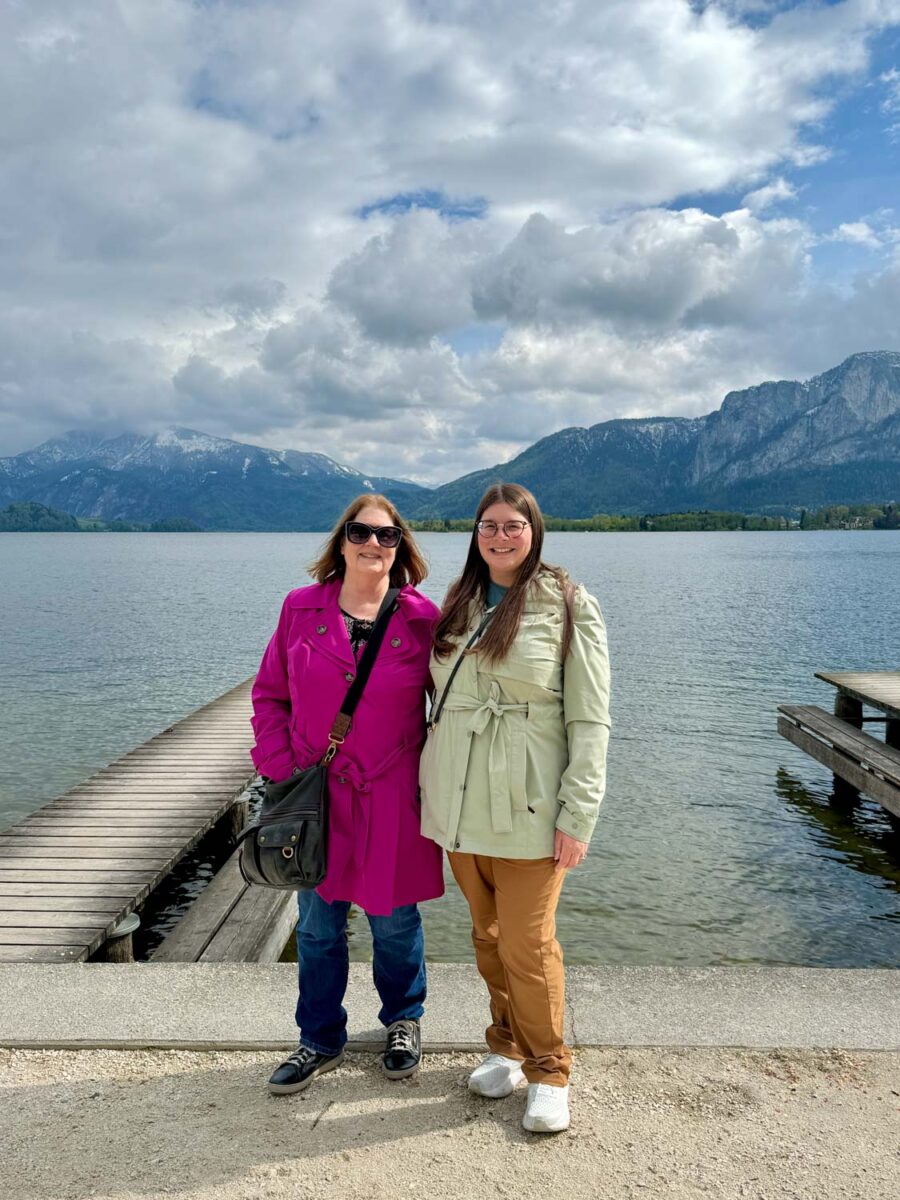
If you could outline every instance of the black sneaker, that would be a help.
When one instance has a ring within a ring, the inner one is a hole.
[[[340,1065],[343,1059],[343,1050],[334,1056],[318,1053],[301,1045],[283,1062],[278,1066],[270,1078],[268,1086],[270,1093],[278,1095],[294,1093],[305,1089],[318,1076]]]
[[[415,1019],[401,1019],[388,1026],[386,1047],[383,1056],[383,1073],[390,1079],[400,1079],[411,1075],[419,1066],[421,1059],[421,1038],[419,1021]]]

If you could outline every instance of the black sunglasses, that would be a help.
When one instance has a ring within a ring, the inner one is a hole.
[[[394,548],[398,546],[402,537],[402,531],[399,527],[390,525],[375,527],[356,521],[346,522],[345,529],[346,537],[350,543],[360,545],[367,543],[373,533],[379,545],[384,548]]]

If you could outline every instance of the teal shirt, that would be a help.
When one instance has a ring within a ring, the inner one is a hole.
[[[491,608],[499,604],[505,596],[509,589],[490,580],[487,596],[487,607]]]

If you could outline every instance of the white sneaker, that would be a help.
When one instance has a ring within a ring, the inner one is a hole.
[[[468,1089],[487,1098],[502,1098],[512,1093],[516,1086],[524,1080],[524,1076],[520,1061],[497,1054],[488,1054],[470,1075],[468,1081]]]
[[[546,1084],[529,1084],[526,1110],[522,1124],[527,1131],[536,1132],[557,1132],[565,1130],[569,1127],[568,1086],[558,1087]]]

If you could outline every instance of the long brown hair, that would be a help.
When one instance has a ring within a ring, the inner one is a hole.
[[[321,584],[333,579],[343,578],[347,566],[341,548],[347,522],[353,521],[364,508],[370,506],[380,508],[388,514],[393,524],[397,525],[403,533],[390,574],[390,587],[402,587],[408,583],[416,587],[427,575],[427,565],[409,527],[391,501],[382,494],[365,493],[359,496],[349,505],[339,519],[317,559],[308,568],[309,574]]]
[[[486,603],[490,579],[489,568],[479,552],[477,524],[486,510],[496,503],[508,504],[530,523],[532,534],[531,548],[514,581],[500,603],[487,631],[472,652],[483,653],[487,662],[498,662],[505,657],[517,635],[529,588],[540,573],[549,573],[557,580],[565,613],[562,650],[562,660],[566,658],[571,643],[573,620],[574,589],[564,569],[542,562],[541,555],[544,537],[544,521],[537,501],[529,490],[518,484],[497,483],[489,487],[479,503],[467,557],[462,573],[450,586],[435,633],[435,652],[439,658],[446,657],[454,647],[454,642],[468,629],[470,608],[473,601],[483,607]]]

